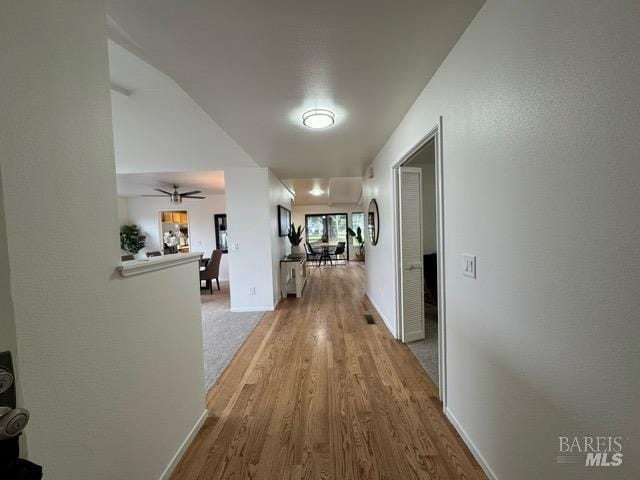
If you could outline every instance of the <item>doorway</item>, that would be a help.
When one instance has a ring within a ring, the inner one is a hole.
[[[446,396],[444,305],[443,236],[442,167],[440,143],[440,126],[438,125],[404,157],[393,166],[396,239],[396,261],[398,337],[409,347],[438,388],[440,397],[444,403]]]
[[[189,216],[187,210],[178,210],[174,211],[159,211],[160,221],[160,238],[162,243],[164,255],[178,253],[188,253],[190,249]]]

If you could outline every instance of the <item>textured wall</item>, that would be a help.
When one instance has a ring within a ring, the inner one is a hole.
[[[120,257],[104,7],[103,1],[64,2],[52,0],[44,2],[4,1],[0,11],[0,43],[9,46],[0,52],[4,93],[0,98],[0,131],[2,180],[15,319],[24,404],[33,413],[27,436],[30,459],[43,465],[48,480],[89,479],[158,479],[204,410],[202,339],[196,262],[123,280],[115,271]]]
[[[388,280],[393,278],[391,166],[443,118],[448,390],[448,407],[499,479],[535,480],[540,479],[639,478],[637,439],[639,400],[640,273],[637,250],[640,238],[639,205],[640,168],[638,139],[640,84],[640,14],[637,1],[524,1],[488,0],[375,159],[375,178],[365,184],[365,198],[377,197],[382,221],[379,246],[367,248],[367,290],[393,329],[395,325],[395,297]],[[559,435],[583,434],[628,436],[623,467],[596,469],[555,464]],[[477,254],[477,280],[461,276],[461,253]]]

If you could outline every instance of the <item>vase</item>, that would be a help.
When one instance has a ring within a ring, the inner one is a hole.
[[[291,248],[291,254],[300,254],[302,253],[300,245],[292,245]]]

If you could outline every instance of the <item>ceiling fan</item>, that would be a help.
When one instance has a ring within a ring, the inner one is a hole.
[[[205,199],[206,197],[196,195],[203,192],[201,190],[197,190],[185,192],[178,192],[179,185],[174,184],[173,187],[174,191],[170,192],[157,188],[153,189],[164,194],[162,195],[141,195],[147,197],[162,197],[169,196],[171,204],[177,205],[181,204],[183,199]]]

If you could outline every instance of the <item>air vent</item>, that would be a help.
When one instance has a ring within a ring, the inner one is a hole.
[[[367,323],[371,325],[375,324],[375,321],[373,315],[366,313],[368,314],[364,314],[364,317]]]

